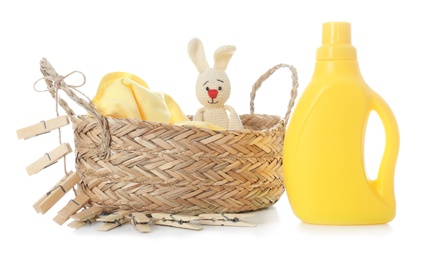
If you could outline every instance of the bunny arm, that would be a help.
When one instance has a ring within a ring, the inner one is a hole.
[[[204,121],[203,116],[204,111],[205,113],[205,108],[203,107],[201,108],[199,108],[195,114],[193,120],[194,121]]]
[[[239,116],[234,109],[234,108],[228,105],[225,105],[224,108],[229,111],[229,122],[228,129],[231,130],[239,130],[244,129],[243,125]]]

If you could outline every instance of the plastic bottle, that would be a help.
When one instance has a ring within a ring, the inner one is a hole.
[[[385,101],[366,84],[360,72],[356,50],[351,44],[351,24],[344,22],[323,23],[322,46],[317,49],[315,69],[311,81],[304,91],[296,106],[286,133],[283,152],[283,171],[287,195],[294,214],[304,222],[314,224],[337,225],[351,225],[380,224],[390,222],[395,217],[396,209],[394,190],[394,174],[399,147],[399,133],[395,116]],[[384,126],[386,138],[385,148],[376,180],[369,180],[365,172],[364,151],[365,132],[370,111],[376,111]]]

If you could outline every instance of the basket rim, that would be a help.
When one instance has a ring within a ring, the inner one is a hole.
[[[249,129],[245,128],[240,130],[230,130],[232,129],[217,130],[206,128],[190,125],[174,125],[172,124],[153,121],[143,120],[135,118],[117,118],[109,116],[105,116],[103,117],[109,121],[107,122],[120,121],[126,121],[132,124],[138,125],[142,126],[143,124],[148,125],[155,126],[159,126],[167,128],[184,129],[190,130],[192,129],[196,129],[196,131],[202,131],[207,132],[210,134],[234,134],[245,133],[243,134],[252,133],[258,133],[271,131],[280,127],[285,127],[285,122],[283,118],[278,115],[264,114],[257,114],[241,114],[240,117],[271,117],[276,119],[277,123],[265,129],[257,130]],[[88,120],[88,119],[96,121],[96,118],[89,114],[87,115],[77,115],[71,116],[72,121],[75,125],[80,120]],[[186,115],[190,118],[194,117],[191,115]]]

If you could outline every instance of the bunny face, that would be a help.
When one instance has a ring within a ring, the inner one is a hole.
[[[230,82],[227,75],[224,71],[210,68],[203,72],[199,74],[196,84],[196,95],[199,101],[203,106],[212,108],[217,107],[223,107],[226,102],[230,96],[231,91],[231,87]]]
[[[199,39],[195,38],[188,43],[188,53],[193,63],[199,72],[199,75],[196,84],[196,94],[200,103],[206,107],[213,108],[223,107],[225,103],[228,99],[231,91],[229,79],[225,71],[232,56],[236,49],[234,46],[228,45],[222,46],[215,51],[214,56],[214,67],[210,68],[205,55],[202,42]]]

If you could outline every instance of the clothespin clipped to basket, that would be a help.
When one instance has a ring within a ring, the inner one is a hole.
[[[74,199],[70,200],[66,206],[59,211],[57,215],[53,220],[60,225],[63,225],[70,217],[81,209],[88,202],[90,198],[85,194],[83,193],[79,193]]]
[[[97,218],[96,222],[97,221],[101,221],[105,223],[97,229],[99,230],[97,231],[107,231],[111,230],[128,222],[129,222],[130,218],[128,216],[132,213],[128,211],[118,211],[118,212]]]
[[[64,115],[65,116],[61,116],[48,120],[44,121],[44,120],[39,123],[30,126],[17,130],[17,135],[18,139],[28,139],[32,137],[47,133],[55,129],[65,126],[69,124],[69,121],[68,116]]]
[[[66,176],[53,187],[44,195],[33,205],[34,209],[39,213],[45,214],[52,206],[56,203],[70,190],[81,180],[79,176],[76,172],[72,172]]]
[[[242,220],[240,219],[247,218],[254,216],[255,215],[249,214],[227,214],[222,213],[224,214],[203,214],[199,215],[199,222],[201,225],[220,226],[227,226],[248,227],[254,227],[257,225],[256,224],[248,222]]]
[[[143,233],[147,233],[151,231],[150,227],[149,226],[150,219],[144,214],[139,212],[134,212],[136,213],[132,213],[131,216],[130,223],[139,231]]]
[[[71,216],[72,219],[75,219],[67,225],[72,228],[77,229],[87,224],[95,222],[98,215],[102,212],[102,208],[96,205],[85,209]]]
[[[202,227],[192,224],[191,221],[195,221],[200,219],[196,216],[176,215],[175,215],[163,213],[152,213],[153,223],[154,224],[158,225],[174,227],[193,230],[202,230]]]

